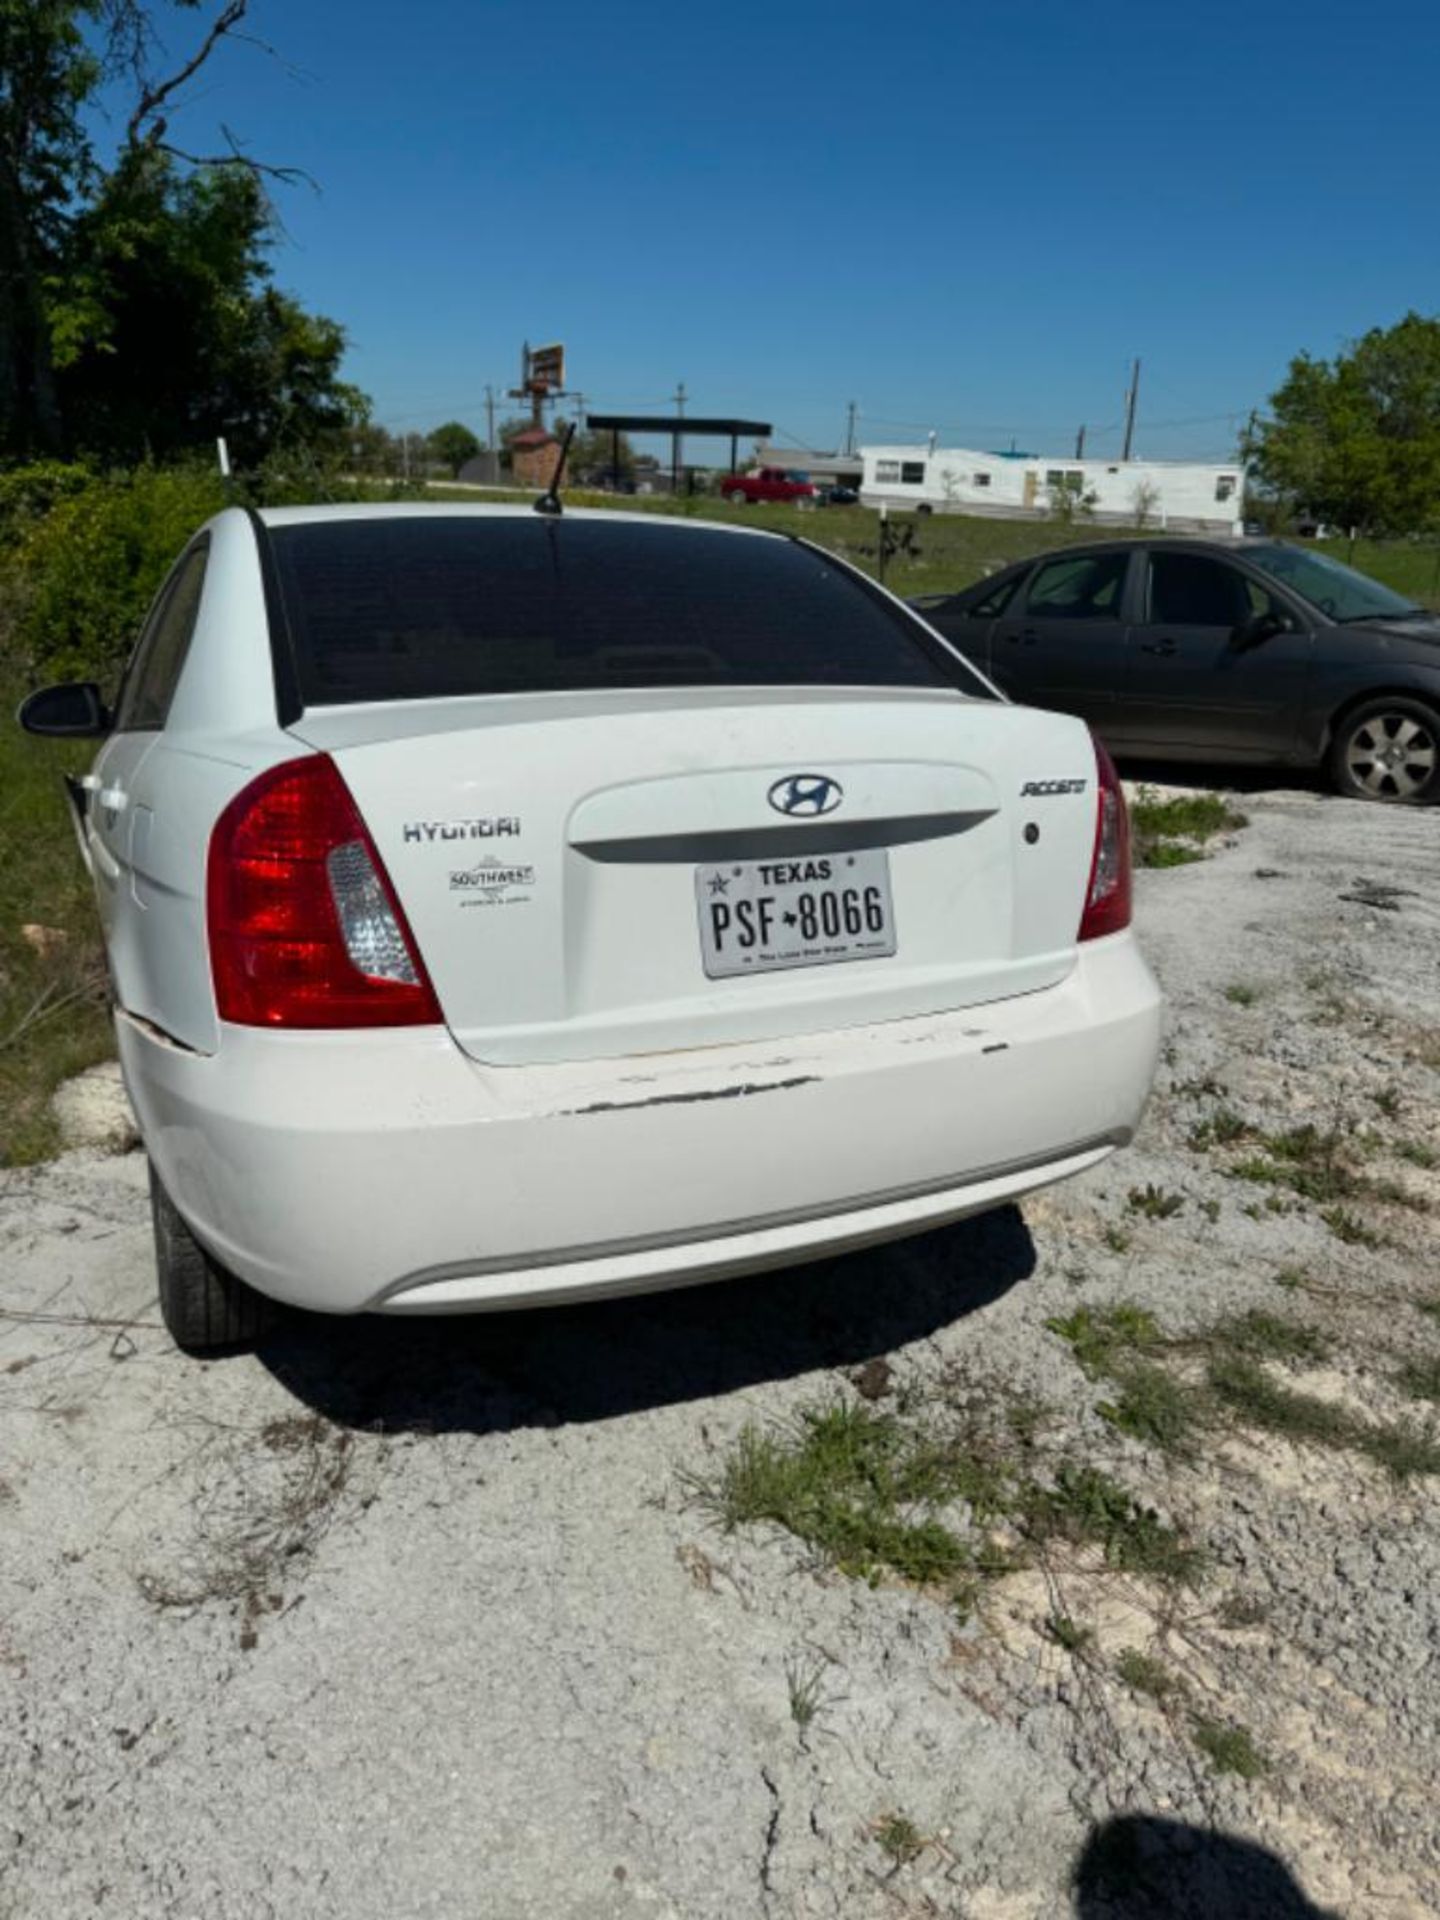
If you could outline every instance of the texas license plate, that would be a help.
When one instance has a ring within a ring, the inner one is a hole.
[[[871,851],[697,866],[695,878],[703,966],[711,978],[890,956],[897,950],[886,850]]]

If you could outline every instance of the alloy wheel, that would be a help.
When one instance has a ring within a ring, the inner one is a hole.
[[[1379,798],[1408,800],[1420,794],[1434,778],[1437,762],[1437,732],[1407,712],[1380,712],[1366,717],[1350,736],[1345,749],[1345,766],[1355,786]]]

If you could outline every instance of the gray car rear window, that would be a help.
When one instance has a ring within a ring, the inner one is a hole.
[[[827,685],[944,687],[993,698],[957,657],[937,645],[904,613],[815,550],[790,541],[622,521],[461,516],[308,522],[273,528],[271,538],[304,701],[308,705],[595,688],[701,685]]]

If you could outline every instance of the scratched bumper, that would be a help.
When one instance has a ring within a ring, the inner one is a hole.
[[[295,1035],[227,1027],[215,1056],[188,1054],[121,1017],[121,1060],[148,1150],[180,1211],[222,1264],[273,1296],[322,1311],[453,1312],[536,1304],[685,1284],[825,1254],[931,1227],[996,1204],[1090,1164],[1130,1137],[1148,1093],[1158,1047],[1160,995],[1130,935],[1087,944],[1073,973],[1061,986],[993,1006],[783,1041],[565,1066],[486,1068],[467,1058],[441,1030]]]

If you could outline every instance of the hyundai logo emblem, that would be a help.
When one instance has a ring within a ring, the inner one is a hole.
[[[815,817],[831,813],[842,803],[843,789],[837,781],[827,776],[806,773],[788,776],[775,782],[768,791],[769,804],[777,811],[793,817]]]

